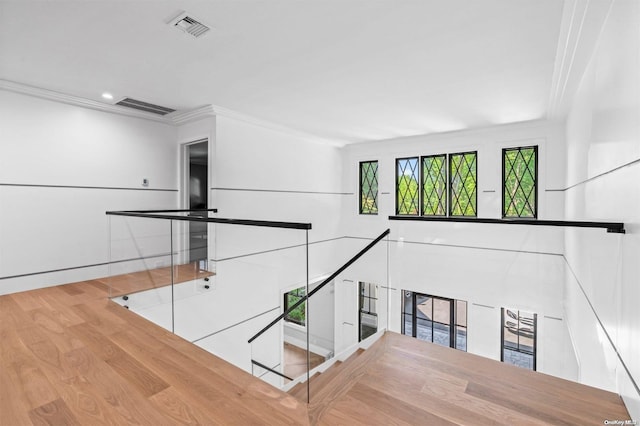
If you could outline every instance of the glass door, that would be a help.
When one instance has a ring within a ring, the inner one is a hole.
[[[378,293],[378,286],[375,284],[363,282],[359,282],[359,342],[369,337],[378,331],[378,313],[377,309]]]
[[[466,350],[466,302],[447,298],[408,291],[403,291],[402,332],[403,334],[444,346]]]

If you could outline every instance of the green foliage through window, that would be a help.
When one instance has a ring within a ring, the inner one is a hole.
[[[446,207],[447,199],[446,195],[447,183],[446,155],[434,155],[422,157],[422,215],[427,216],[446,216]]]
[[[375,161],[360,162],[360,170],[359,174],[360,178],[360,214],[378,214],[378,203],[377,199],[378,195],[378,162]]]
[[[284,317],[285,321],[292,322],[304,326],[306,323],[306,303],[302,303],[287,315]],[[284,294],[284,309],[285,311],[295,304],[306,295],[306,291],[305,287],[300,287],[300,288],[293,290]]]
[[[419,178],[418,157],[411,157],[413,158],[396,159],[396,214],[401,215],[418,215],[419,211]]]
[[[450,183],[450,216],[471,216],[475,217],[477,214],[477,152],[469,152],[465,153],[451,154],[449,157]]]
[[[512,217],[522,217],[533,218],[537,217],[537,206],[536,202],[537,184],[537,146],[519,148],[503,149],[503,177],[504,181],[502,194],[503,204],[503,217],[507,218]]]

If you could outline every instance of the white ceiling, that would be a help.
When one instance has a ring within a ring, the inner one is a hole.
[[[349,143],[453,130],[543,118],[548,112],[563,11],[563,0],[314,0],[106,1],[102,0],[52,1],[0,1],[0,78],[96,100],[104,90],[113,93],[116,99],[126,96],[182,110],[213,104],[328,139]],[[198,40],[164,23],[183,10],[214,28]]]

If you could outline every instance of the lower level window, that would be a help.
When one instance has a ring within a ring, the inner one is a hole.
[[[359,341],[364,340],[377,332],[378,328],[378,315],[377,311],[378,293],[378,287],[376,284],[363,282],[359,282]]]
[[[537,320],[537,314],[513,309],[502,308],[501,312],[502,322],[502,331],[501,338],[502,344],[501,357],[501,361],[524,368],[536,371],[536,365]]]
[[[402,322],[401,327],[403,334],[444,346],[466,351],[467,347],[467,301],[451,299],[403,290]]]
[[[306,303],[302,303],[289,313],[285,316],[284,320],[290,322],[303,326],[305,326],[306,322]],[[288,292],[284,294],[284,308],[285,312],[291,307],[293,306],[301,299],[306,295],[306,291],[305,287],[301,287],[294,290]]]

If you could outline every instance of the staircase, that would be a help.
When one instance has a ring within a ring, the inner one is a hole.
[[[572,424],[601,424],[607,418],[630,419],[620,395],[502,363],[497,361],[391,332],[386,332],[366,350],[358,350],[345,360],[312,377],[310,381],[310,398],[307,406],[309,425],[363,424],[372,425],[408,424],[460,425],[532,424],[545,425]],[[307,398],[305,382],[290,389],[289,394],[305,403]]]
[[[386,344],[384,338],[380,338],[367,349],[359,348],[344,361],[337,361],[325,371],[316,373],[310,378],[309,385],[310,396],[309,401],[309,417],[311,424],[317,424],[320,418],[332,407],[335,402],[340,400],[365,373],[369,369],[376,364],[376,359],[383,354]],[[290,389],[288,393],[303,403],[307,403],[307,382],[301,382]]]

